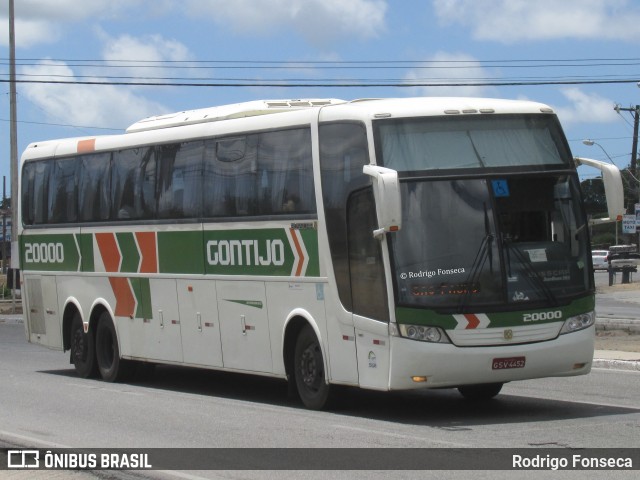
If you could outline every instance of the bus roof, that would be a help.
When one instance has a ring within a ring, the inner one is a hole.
[[[149,117],[136,122],[125,131],[131,133],[193,124],[210,122],[277,113],[281,113],[298,109],[327,106],[346,102],[344,100],[332,99],[299,99],[295,100],[261,100],[179,112],[170,114]]]

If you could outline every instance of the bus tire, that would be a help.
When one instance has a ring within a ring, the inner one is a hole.
[[[458,388],[459,392],[466,400],[479,401],[486,401],[491,399],[498,395],[502,389],[503,383],[494,383],[490,384],[486,384],[462,386]]]
[[[99,373],[103,380],[109,382],[117,382],[126,380],[131,370],[131,364],[125,360],[121,359],[118,346],[117,335],[114,324],[110,316],[107,312],[103,312],[100,316],[97,326],[95,343],[96,349],[96,356]]]
[[[296,341],[294,357],[294,378],[298,394],[303,403],[307,408],[315,410],[320,410],[328,407],[331,387],[326,381],[324,362],[321,347],[313,329],[307,324],[300,332]]]
[[[98,372],[95,349],[95,339],[92,331],[85,334],[82,320],[80,316],[79,312],[75,312],[72,321],[70,336],[71,361],[75,368],[77,375],[82,378],[89,378],[96,377]]]

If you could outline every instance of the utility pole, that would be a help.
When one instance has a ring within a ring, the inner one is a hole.
[[[631,112],[634,119],[634,126],[632,144],[632,148],[630,166],[630,170],[635,178],[638,179],[637,157],[638,145],[638,139],[640,116],[640,105],[636,105],[633,107],[624,108],[619,105],[615,105],[614,110],[618,113],[621,111]],[[632,199],[631,208],[631,213],[635,214],[635,203],[640,203],[640,182],[636,182],[636,191],[637,197]],[[640,230],[637,230],[638,239],[637,237],[638,247],[640,247]]]
[[[15,314],[16,309],[15,304],[15,290],[17,287],[16,271],[19,266],[19,254],[17,232],[17,218],[18,174],[17,126],[17,103],[16,80],[15,51],[15,19],[14,0],[9,0],[9,35],[10,57],[10,166],[11,210],[11,263],[13,279],[12,300],[12,310]]]
[[[633,107],[624,108],[619,105],[615,105],[614,110],[618,113],[622,111],[631,112],[633,116],[634,120],[634,131],[632,141],[632,148],[630,164],[630,169],[635,177],[638,178],[637,160],[638,140],[639,129],[640,111],[640,104]],[[640,190],[638,190],[639,199],[640,201]]]

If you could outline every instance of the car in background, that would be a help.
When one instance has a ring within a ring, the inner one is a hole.
[[[606,270],[608,267],[608,258],[609,250],[592,250],[592,259],[594,270],[602,270],[602,269]]]
[[[638,253],[635,245],[616,245],[610,247],[609,253],[606,261],[609,262],[613,268],[633,269],[634,272],[640,264],[640,254]]]

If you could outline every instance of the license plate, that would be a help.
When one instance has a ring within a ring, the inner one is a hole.
[[[493,358],[492,365],[492,369],[496,370],[503,369],[524,368],[526,360],[524,356],[519,357],[497,358]]]

